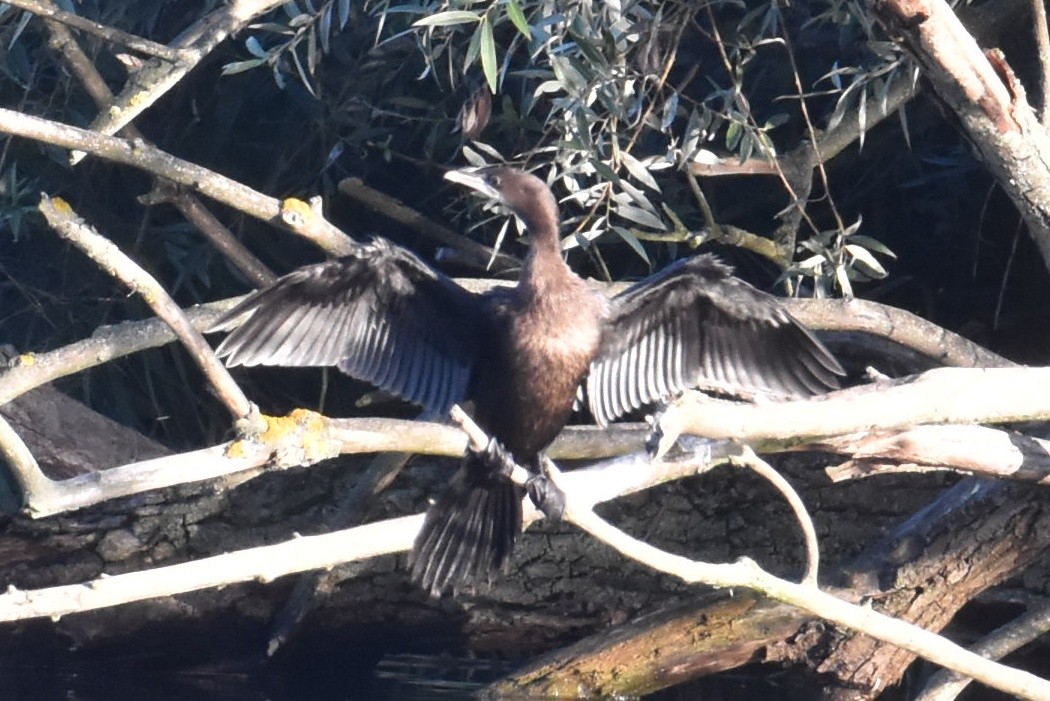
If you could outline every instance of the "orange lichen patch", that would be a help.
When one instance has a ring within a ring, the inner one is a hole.
[[[313,215],[313,211],[308,203],[302,200],[295,198],[287,198],[281,201],[281,219],[290,226],[295,227],[303,226]]]
[[[310,430],[322,431],[326,428],[327,424],[324,416],[316,412],[306,409],[298,408],[289,413],[288,418]]]
[[[248,439],[238,439],[228,445],[225,452],[226,457],[237,460],[244,459],[250,456],[252,452],[251,443]]]
[[[67,201],[60,197],[50,198],[50,202],[53,208],[58,212],[65,215],[69,215],[73,214],[73,210],[71,206]]]
[[[296,430],[296,420],[290,415],[282,417],[278,417],[263,415],[259,418],[261,418],[266,427],[258,436],[258,440],[268,444],[276,444],[287,438],[288,434],[293,434]]]
[[[37,361],[35,354],[31,352],[27,352],[19,355],[16,362],[20,366],[29,367],[34,366]]]
[[[283,417],[261,416],[266,428],[254,438],[255,440],[271,448],[274,462],[278,467],[288,467],[311,464],[339,455],[340,442],[332,440],[329,435],[327,421],[323,415],[304,409],[298,409]],[[248,450],[247,445],[238,446],[235,442],[227,451],[228,456],[234,448],[243,454]]]

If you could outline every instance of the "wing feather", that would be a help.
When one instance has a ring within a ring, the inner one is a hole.
[[[378,238],[344,258],[302,268],[283,277],[272,286],[248,296],[218,321],[213,330],[233,330],[216,351],[230,365],[338,366],[340,370],[436,412],[446,412],[451,405],[466,398],[485,318],[481,298],[463,289],[407,251]]]
[[[837,388],[844,371],[818,339],[784,309],[777,299],[732,277],[730,269],[711,256],[701,255],[680,261],[615,297],[598,356],[592,363],[587,389],[591,410],[600,425],[688,387],[701,386],[755,393],[778,399],[805,397]]]

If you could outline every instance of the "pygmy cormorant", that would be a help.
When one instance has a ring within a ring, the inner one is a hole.
[[[378,237],[347,257],[301,268],[242,301],[220,320],[215,329],[226,329],[245,319],[217,349],[229,365],[331,366],[435,412],[445,412],[455,403],[473,400],[475,421],[522,464],[532,466],[569,419],[582,384],[589,407],[599,425],[696,385],[742,390],[781,398],[804,397],[837,387],[843,371],[825,347],[774,298],[731,276],[730,268],[708,254],[680,260],[609,300],[585,284],[563,261],[559,238],[560,212],[550,189],[538,177],[510,167],[450,172],[445,177],[499,201],[522,219],[532,241],[517,286],[474,295],[411,253]],[[470,585],[506,562],[521,527],[521,489],[503,477],[489,456],[467,453],[447,492],[430,508],[413,550],[412,576],[433,594]]]

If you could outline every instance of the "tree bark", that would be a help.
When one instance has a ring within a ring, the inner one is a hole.
[[[347,579],[334,586],[306,628],[335,635],[343,628],[411,631],[414,640],[486,651],[535,652],[568,642],[695,594],[689,587],[626,562],[604,546],[564,526],[545,524],[527,531],[511,565],[512,573],[471,597],[430,601],[408,582],[402,556],[346,566]],[[231,491],[218,494],[209,484],[189,485],[110,502],[75,513],[35,520],[9,516],[0,535],[0,564],[7,573],[5,584],[25,589],[83,582],[102,575],[148,568],[335,528],[332,518],[341,495],[355,486],[361,458],[264,475]],[[799,572],[804,554],[792,517],[770,487],[751,476],[726,469],[607,505],[603,513],[657,544],[709,560],[726,560],[746,554],[777,573]],[[283,580],[271,584],[253,583],[62,618],[51,630],[83,646],[144,645],[158,625],[180,629],[191,622],[203,632],[231,618],[247,629],[262,631],[283,603],[291,582]],[[835,486],[807,458],[792,456],[782,460],[792,480],[802,485],[822,535],[825,559],[842,563],[862,546],[878,523],[886,530],[931,499],[950,478],[942,475],[899,476]],[[110,464],[145,456],[143,447],[130,440],[111,440],[92,447],[79,440],[86,430],[102,436],[102,422],[65,433],[50,429],[32,449],[62,464]],[[371,508],[370,520],[421,511],[448,477],[452,462],[419,459]],[[837,522],[845,504],[860,504],[863,519],[855,527]]]

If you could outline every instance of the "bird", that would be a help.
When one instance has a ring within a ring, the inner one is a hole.
[[[530,240],[516,286],[471,293],[409,251],[377,236],[345,257],[299,268],[233,306],[212,330],[232,330],[216,350],[228,365],[331,366],[435,413],[447,412],[455,404],[473,402],[473,419],[493,440],[488,451],[467,451],[446,491],[430,505],[410,556],[412,578],[433,596],[472,588],[506,566],[522,525],[523,489],[509,480],[501,466],[505,457],[538,471],[544,451],[569,420],[581,394],[599,426],[693,387],[734,389],[777,399],[803,398],[838,388],[843,369],[825,346],[774,297],[732,276],[731,268],[706,252],[681,259],[610,298],[588,285],[565,263],[560,242],[560,210],[550,187],[536,175],[506,165],[448,171],[444,178],[497,201],[521,220]]]

